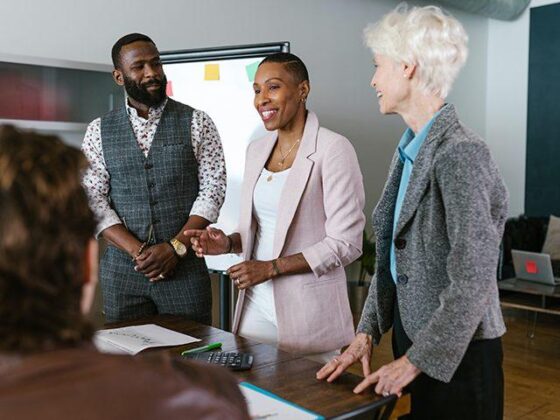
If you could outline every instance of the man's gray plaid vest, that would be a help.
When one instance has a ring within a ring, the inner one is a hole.
[[[142,152],[135,137],[125,106],[111,112],[101,118],[101,134],[104,160],[110,176],[110,203],[128,230],[140,240],[154,244],[168,241],[180,232],[188,217],[199,190],[198,177],[198,164],[192,149],[190,129],[193,109],[186,105],[168,99],[147,157]],[[159,313],[181,314],[191,319],[207,323],[211,322],[211,293],[209,277],[204,260],[198,258],[190,251],[178,264],[173,275],[164,280],[152,283],[142,274],[134,271],[134,264],[128,254],[110,245],[101,261],[100,274],[107,322],[143,317]]]

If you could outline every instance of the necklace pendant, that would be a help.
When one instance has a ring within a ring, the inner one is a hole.
[[[267,178],[267,182],[271,182],[273,178],[272,175],[269,175]]]

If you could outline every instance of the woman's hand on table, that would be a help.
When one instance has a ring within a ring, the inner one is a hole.
[[[355,387],[354,392],[359,393],[372,385],[376,384],[375,388],[375,392],[381,395],[386,396],[394,394],[400,397],[404,388],[414,380],[422,371],[412,364],[406,355],[405,355],[384,366],[371,374],[366,376],[362,382]]]
[[[370,365],[371,361],[372,347],[372,337],[364,333],[358,333],[353,341],[350,345],[341,355],[334,358],[322,367],[316,374],[317,379],[322,380],[326,379],[328,382],[332,382],[338,377],[349,367],[355,363],[360,362],[362,363],[363,374],[366,378],[370,375],[371,371]]]

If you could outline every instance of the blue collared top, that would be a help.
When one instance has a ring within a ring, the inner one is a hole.
[[[427,122],[417,135],[409,128],[406,129],[401,138],[398,147],[399,156],[404,165],[400,181],[394,212],[393,232],[390,250],[390,270],[395,284],[397,280],[397,274],[396,259],[394,241],[395,232],[411,174],[414,166],[414,162],[429,132],[434,121],[441,111],[441,109],[433,116],[431,120]]]

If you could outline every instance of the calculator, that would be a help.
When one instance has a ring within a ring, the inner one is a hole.
[[[253,359],[253,355],[248,353],[233,352],[197,352],[184,355],[189,359],[201,361],[226,367],[235,371],[247,370],[252,367]]]

